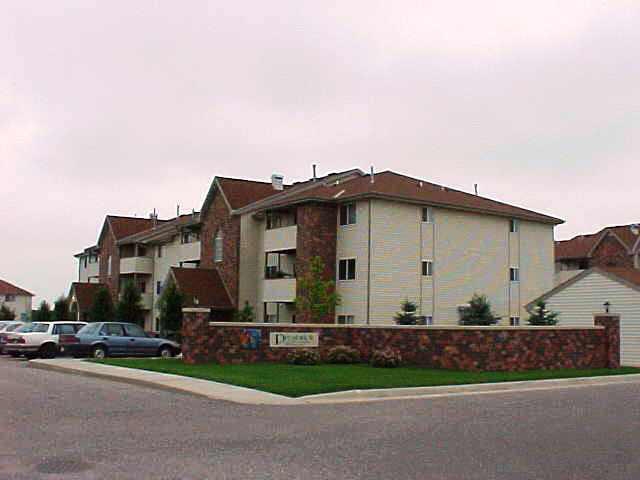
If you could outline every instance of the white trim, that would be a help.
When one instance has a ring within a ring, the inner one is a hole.
[[[336,276],[339,282],[352,282],[357,280],[357,257],[340,257],[337,262],[337,269]],[[354,260],[354,269],[353,273],[355,278],[340,279],[340,261],[347,261],[346,270],[345,272],[347,277],[349,276],[348,263],[349,260]]]

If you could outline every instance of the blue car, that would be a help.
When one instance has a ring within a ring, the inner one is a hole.
[[[89,356],[100,359],[110,356],[156,356],[167,358],[177,355],[181,352],[180,345],[168,339],[153,337],[149,335],[138,325],[130,323],[114,322],[98,322],[87,324],[74,335],[62,335],[59,341],[61,352],[75,356]]]

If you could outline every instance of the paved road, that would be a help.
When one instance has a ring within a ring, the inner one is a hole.
[[[341,479],[562,479],[640,479],[640,384],[521,393],[324,406],[269,407],[240,405],[106,381],[26,368],[26,362],[1,357],[0,362],[0,479],[129,479]]]

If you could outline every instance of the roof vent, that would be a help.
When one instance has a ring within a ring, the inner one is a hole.
[[[374,169],[374,168],[372,165],[370,168],[370,183],[372,183],[373,184],[375,180]]]
[[[446,187],[442,186],[440,188],[441,191],[446,191]]]
[[[274,190],[278,190],[280,191],[284,189],[284,176],[279,174],[272,174],[271,179],[272,185]]]
[[[640,224],[635,223],[630,226],[630,231],[636,236],[640,234]]]

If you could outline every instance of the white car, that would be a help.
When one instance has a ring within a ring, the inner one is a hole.
[[[4,352],[12,356],[17,357],[24,354],[27,358],[43,357],[41,358],[53,358],[59,353],[59,335],[64,334],[73,335],[85,325],[86,322],[60,321],[54,322],[36,322],[25,325],[14,332],[9,334],[4,345]]]

